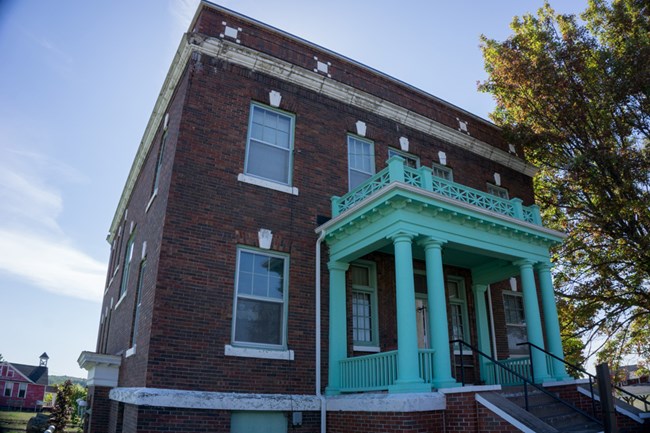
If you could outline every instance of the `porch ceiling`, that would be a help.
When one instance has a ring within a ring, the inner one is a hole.
[[[538,261],[547,260],[549,247],[562,241],[564,234],[540,226],[499,214],[402,183],[394,182],[318,228],[316,232],[326,231],[326,241],[330,249],[330,260],[348,262],[374,251],[392,252],[391,235],[402,230],[413,235],[415,244],[418,240],[433,238],[446,242],[443,248],[443,260],[446,264],[469,268],[482,268],[495,261],[503,263],[523,258]],[[414,257],[421,258],[424,253],[418,248],[414,248]]]

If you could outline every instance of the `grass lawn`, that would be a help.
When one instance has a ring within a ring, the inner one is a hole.
[[[24,433],[27,423],[30,418],[34,417],[37,414],[33,412],[20,412],[0,411],[0,433]],[[64,431],[64,433],[76,433],[81,431],[81,429],[73,425],[69,424]]]

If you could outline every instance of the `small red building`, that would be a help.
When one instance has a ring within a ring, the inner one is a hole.
[[[43,407],[48,385],[48,371],[47,362],[49,358],[47,354],[43,353],[39,358],[39,365],[29,365],[13,363],[7,361],[0,363],[0,408],[7,409],[36,410]]]

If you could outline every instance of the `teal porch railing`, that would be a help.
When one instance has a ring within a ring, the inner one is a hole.
[[[434,176],[430,167],[422,167],[414,169],[405,165],[405,160],[398,156],[394,156],[387,160],[388,166],[343,196],[339,197],[332,197],[332,216],[335,217],[353,207],[358,203],[394,182],[399,182],[439,194],[446,197],[487,210],[534,224],[541,225],[541,216],[537,205],[523,206],[520,198],[505,199],[453,182]]]
[[[523,357],[519,358],[514,358],[499,360],[500,365],[510,368],[506,370],[496,365],[492,362],[486,362],[484,371],[485,375],[484,381],[490,385],[498,384],[506,386],[522,385],[522,380],[516,374],[532,380],[531,371],[531,364],[530,357]],[[551,376],[554,376],[554,372],[552,359],[548,354],[545,358],[547,370]]]
[[[340,361],[341,383],[341,392],[354,392],[377,391],[387,390],[397,379],[397,368],[398,362],[396,350],[369,355],[347,358]],[[419,363],[419,373],[421,378],[427,383],[431,383],[433,378],[433,357],[434,351],[431,349],[419,349],[418,357]]]

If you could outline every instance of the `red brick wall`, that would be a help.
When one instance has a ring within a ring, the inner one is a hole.
[[[421,433],[437,431],[443,431],[443,411],[430,411],[428,412],[398,413],[399,412],[328,412],[327,417],[327,429],[328,433],[366,433],[370,432],[377,433]]]
[[[112,404],[108,397],[110,388],[104,387],[90,386],[88,389],[88,394],[89,408],[91,411],[88,420],[86,433],[108,433],[110,415],[111,413],[111,406]]]
[[[516,433],[521,431],[508,422],[504,420],[485,407],[477,403],[478,426],[477,431],[481,432],[500,433]]]

